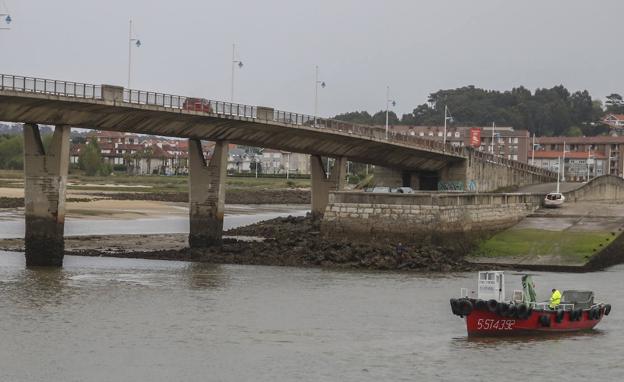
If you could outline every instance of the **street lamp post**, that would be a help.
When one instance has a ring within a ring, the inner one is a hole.
[[[132,25],[132,19],[130,19],[129,22],[129,26],[128,49],[128,77],[127,86],[129,90],[131,87],[131,73],[132,63],[131,65],[132,59],[132,47],[133,43],[137,48],[141,46],[141,42],[138,38],[133,38],[132,30],[133,32]]]
[[[532,150],[531,165],[534,165],[535,151],[535,133],[533,133],[532,144]]]
[[[286,179],[289,179],[290,167],[290,152],[287,153],[287,157],[286,174]]]
[[[320,84],[321,88],[325,88],[326,84],[324,81],[319,80],[319,68],[317,64],[315,67],[315,90],[314,111],[314,127],[317,127],[318,102],[318,87]]]
[[[388,134],[389,116],[389,108],[390,102],[394,108],[395,104],[396,106],[396,101],[390,99],[390,88],[391,87],[387,86],[386,103],[385,127],[385,137],[386,141],[388,138]]]
[[[233,104],[234,100],[234,88],[235,68],[237,65],[240,70],[243,66],[243,62],[241,60],[237,60],[236,57],[236,51],[235,44],[233,44],[232,47],[232,53],[231,74],[231,95],[230,99]]]
[[[590,178],[590,165],[591,151],[591,147],[588,147],[587,165],[587,182],[589,182]]]
[[[492,122],[492,132],[491,145],[491,149],[492,155],[496,155],[493,153],[495,152],[494,148],[495,134],[495,122]]]
[[[447,127],[447,121],[453,121],[453,119],[450,113],[447,105],[445,105],[444,118],[444,123],[443,142],[443,146],[444,150],[446,149],[446,145]]]

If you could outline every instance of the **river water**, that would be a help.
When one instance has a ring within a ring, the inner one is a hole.
[[[541,338],[467,339],[464,321],[450,313],[449,298],[458,295],[461,287],[475,288],[475,274],[426,275],[395,272],[355,272],[297,268],[221,265],[129,259],[66,256],[63,269],[26,269],[23,253],[0,252],[0,381],[388,381],[407,380],[411,381],[556,380],[621,380],[623,352],[624,300],[619,289],[624,279],[624,265],[589,274],[535,273],[538,292],[543,298],[554,285],[560,289],[594,289],[597,297],[613,304],[613,312],[593,332]],[[68,219],[67,230],[70,235],[88,234],[189,232],[184,219],[105,220]],[[304,214],[290,209],[253,214],[243,213],[226,216],[226,226],[234,226],[285,214]],[[19,214],[0,218],[0,237],[23,236],[23,219]],[[520,289],[519,275],[508,275],[507,290]]]
[[[25,269],[23,253],[0,253],[0,381],[405,381],[562,380],[622,380],[624,301],[620,289],[624,277],[624,266],[618,266],[603,272],[583,274],[536,273],[534,279],[543,298],[551,287],[593,289],[599,298],[612,303],[613,310],[593,332],[540,338],[498,339],[467,339],[463,321],[450,313],[448,299],[458,294],[461,287],[475,287],[475,274],[427,275],[391,272],[350,272],[300,268],[222,265],[126,259],[66,257],[64,269]],[[520,289],[519,275],[507,277],[508,289]]]

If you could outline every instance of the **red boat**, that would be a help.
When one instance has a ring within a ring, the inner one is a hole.
[[[536,302],[534,286],[531,277],[525,274],[522,278],[523,290],[515,290],[511,299],[505,300],[504,272],[500,271],[479,272],[478,294],[476,298],[469,296],[467,290],[462,288],[460,299],[451,299],[451,308],[453,313],[465,319],[469,336],[506,336],[519,334],[572,332],[593,329],[605,315],[609,315],[612,307],[608,304],[594,302],[594,296],[592,291],[563,290],[561,301],[553,310],[548,302]]]

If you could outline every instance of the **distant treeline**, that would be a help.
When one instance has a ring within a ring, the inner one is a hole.
[[[563,86],[559,85],[548,89],[538,89],[533,93],[522,86],[508,91],[498,91],[481,89],[471,86],[447,90],[441,90],[430,94],[427,103],[416,106],[411,113],[405,114],[400,118],[393,112],[389,112],[389,123],[395,125],[442,125],[444,121],[444,110],[446,105],[453,119],[452,124],[466,126],[489,126],[494,122],[499,126],[511,126],[517,129],[525,129],[540,136],[566,135],[573,136],[606,134],[609,128],[602,124],[601,120],[605,113],[624,113],[624,101],[619,94],[608,95],[604,109],[601,101],[592,99],[587,90],[571,93]],[[382,110],[372,115],[365,111],[351,112],[337,115],[335,119],[363,124],[384,125],[386,112]]]

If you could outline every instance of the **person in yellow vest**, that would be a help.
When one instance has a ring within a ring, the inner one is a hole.
[[[561,294],[557,289],[553,288],[552,290],[552,294],[550,298],[550,305],[549,305],[551,309],[555,309],[560,303],[561,299]]]

